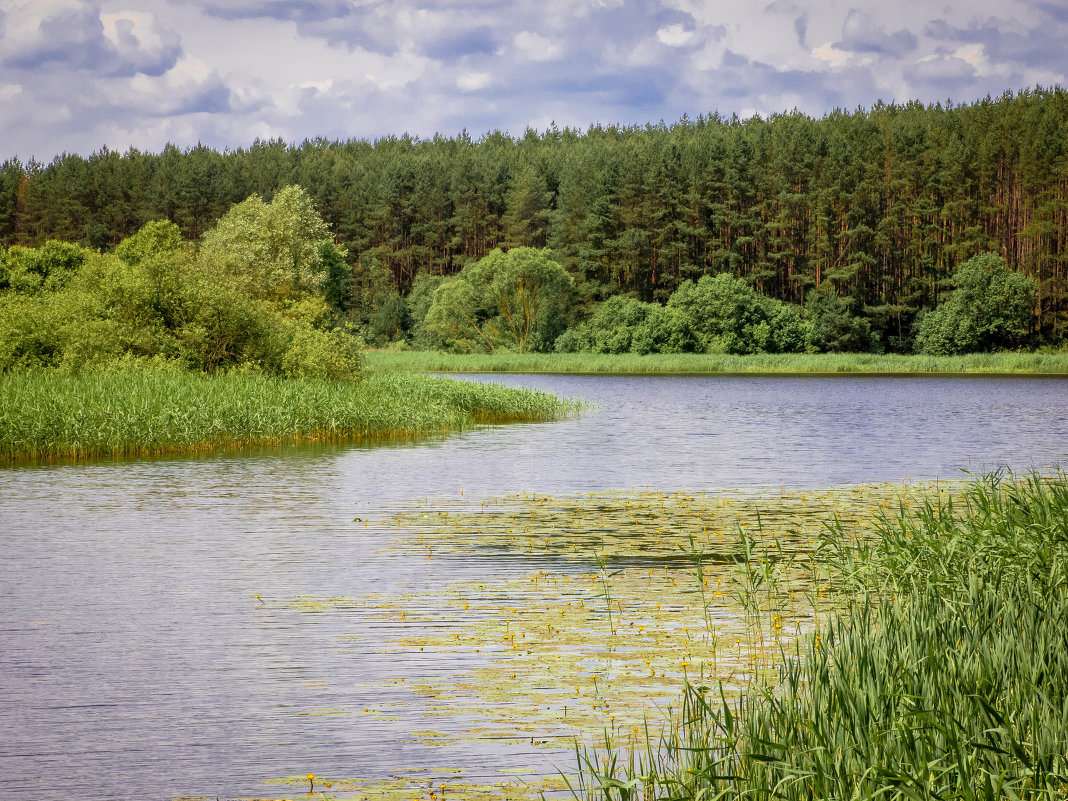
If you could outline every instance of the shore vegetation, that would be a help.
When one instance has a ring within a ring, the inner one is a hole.
[[[952,494],[928,495],[922,503],[878,516],[874,536],[850,542],[837,524],[826,528],[820,550],[839,598],[849,601],[814,630],[800,637],[785,658],[776,681],[753,680],[739,693],[704,683],[690,682],[663,733],[625,742],[608,737],[602,747],[579,751],[580,777],[573,787],[576,798],[606,801],[661,798],[894,799],[1060,799],[1068,793],[1068,479],[1057,472],[1051,476],[995,474],[976,479],[955,502]]]
[[[108,253],[54,240],[36,248],[13,246],[0,255],[0,462],[146,456],[297,443],[406,437],[439,433],[480,423],[553,419],[576,408],[545,393],[447,381],[425,376],[363,375],[361,337],[334,305],[344,271],[345,251],[336,245],[306,192],[293,185],[276,193],[270,203],[255,195],[234,206],[196,245],[183,241],[178,226],[166,220],[151,221]]]
[[[577,412],[578,405],[538,391],[453,381],[429,376],[370,374],[355,382],[317,378],[276,378],[254,371],[197,375],[170,365],[122,364],[73,376],[43,369],[0,376],[0,463],[191,454],[305,443],[400,439],[439,434],[487,423],[542,421]]]
[[[151,221],[107,255],[70,243],[50,242],[38,248],[11,247],[0,258],[0,372],[29,368],[51,368],[67,373],[90,371],[101,365],[130,358],[170,360],[196,373],[251,367],[273,376],[353,379],[359,376],[362,341],[334,312],[327,299],[333,269],[345,255],[332,242],[307,195],[298,187],[288,187],[267,204],[256,195],[236,206],[205,236],[202,248],[183,243],[177,225],[167,221]]]
[[[950,356],[883,354],[678,354],[526,353],[504,352],[459,354],[431,351],[368,349],[364,355],[368,369],[381,372],[528,373],[618,374],[857,374],[878,375],[907,374],[1068,375],[1068,352],[1028,353],[1007,352]]]

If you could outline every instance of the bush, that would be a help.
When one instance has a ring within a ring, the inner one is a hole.
[[[704,276],[697,282],[685,281],[668,300],[668,307],[679,311],[692,330],[698,352],[740,354],[770,352],[794,352],[802,350],[804,331],[800,317],[796,310],[780,301],[763,297],[743,280],[726,273],[713,276]]]
[[[114,255],[103,255],[55,242],[41,249],[11,248],[3,257],[9,287],[0,293],[0,372],[32,367],[47,367],[75,373],[124,359],[169,360],[196,371],[211,372],[246,367],[273,375],[345,379],[359,376],[361,341],[347,328],[335,326],[334,311],[322,295],[304,291],[250,291],[249,276],[235,276],[180,242],[176,225],[153,221],[118,246]]]
[[[918,351],[936,355],[947,355],[1004,349],[1018,346],[1029,331],[1037,284],[1034,278],[1009,270],[1003,259],[993,254],[982,254],[967,261],[955,270],[952,280],[956,288],[949,297],[932,311],[916,321],[916,346]]]
[[[49,241],[37,249],[19,246],[12,246],[0,258],[0,290],[12,290],[18,292],[53,291],[64,286],[93,252],[74,244],[56,241]]]
[[[587,344],[586,349],[599,353],[622,353],[630,351],[635,330],[644,323],[650,306],[633,298],[621,296],[613,296],[601,303],[583,329],[582,335]]]

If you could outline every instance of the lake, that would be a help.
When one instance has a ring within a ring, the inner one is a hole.
[[[0,469],[0,798],[133,799],[276,797],[299,792],[262,781],[297,775],[383,778],[415,770],[432,782],[460,767],[470,783],[552,773],[553,764],[570,765],[566,750],[528,746],[501,735],[450,737],[450,732],[479,730],[461,711],[447,715],[410,685],[433,677],[437,687],[464,681],[485,662],[485,653],[436,647],[432,632],[454,619],[458,607],[440,602],[461,587],[483,586],[489,598],[500,580],[522,580],[543,565],[535,560],[457,554],[426,561],[392,545],[412,538],[396,515],[465,508],[515,492],[566,495],[649,488],[667,492],[819,488],[850,483],[961,478],[963,470],[1044,468],[1068,460],[1068,383],[1058,379],[966,377],[641,377],[493,375],[462,378],[536,387],[595,403],[587,415],[555,423],[487,427],[419,443],[295,448],[238,455]],[[592,569],[580,560],[573,575]],[[408,617],[394,612],[402,598]]]

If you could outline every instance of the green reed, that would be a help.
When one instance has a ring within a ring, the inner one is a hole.
[[[143,456],[314,442],[426,436],[469,427],[476,424],[549,420],[577,412],[578,405],[543,392],[414,375],[368,375],[356,382],[303,379],[276,379],[253,373],[204,376],[175,370],[132,368],[68,376],[44,370],[0,376],[0,462]]]
[[[1059,472],[1051,476],[992,474],[972,482],[961,503],[942,493],[880,520],[875,538],[847,549],[841,526],[832,525],[823,551],[842,609],[796,646],[774,685],[755,682],[735,697],[709,687],[689,686],[658,740],[627,748],[609,742],[599,749],[580,749],[576,797],[594,799],[983,799],[1062,799],[1068,797],[1068,477]]]
[[[370,350],[364,355],[368,367],[382,371],[417,372],[491,372],[623,374],[831,374],[842,373],[865,374],[1023,374],[1068,375],[1068,353],[999,353],[944,356],[881,354],[766,354],[744,355],[716,354],[596,354],[592,353],[548,354],[529,353],[455,354],[433,351],[398,351]]]

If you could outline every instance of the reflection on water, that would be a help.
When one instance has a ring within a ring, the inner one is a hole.
[[[852,482],[960,476],[959,470],[1006,464],[1019,470],[1064,461],[1068,439],[1068,385],[1055,379],[826,378],[493,376],[468,378],[534,386],[600,403],[589,415],[559,423],[491,427],[421,444],[308,448],[235,456],[0,470],[0,772],[6,797],[114,799],[263,795],[262,778],[298,774],[366,776],[456,764],[457,751],[412,741],[407,735],[419,716],[410,693],[386,678],[471,669],[474,664],[428,652],[397,655],[383,644],[401,635],[401,623],[374,615],[370,597],[422,593],[429,604],[453,582],[473,580],[486,570],[483,562],[398,559],[386,547],[399,533],[374,523],[416,498],[478,498],[522,490],[569,493],[648,485],[665,490],[763,486],[809,487]],[[488,742],[461,744],[465,754],[480,749],[483,779],[526,768],[540,753]],[[352,604],[315,615],[285,602],[303,596],[355,598]],[[524,575],[532,565],[513,559],[495,564],[494,578]],[[372,718],[358,714],[370,707],[394,711]]]

